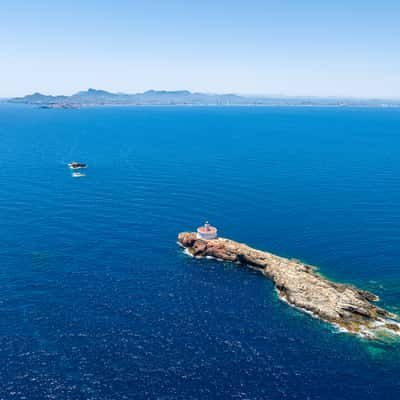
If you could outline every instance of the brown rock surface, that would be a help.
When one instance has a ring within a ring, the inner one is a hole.
[[[380,299],[373,294],[356,288],[350,285],[332,282],[317,273],[315,268],[302,263],[297,260],[283,258],[267,252],[257,250],[245,245],[228,239],[220,238],[212,240],[198,239],[194,232],[184,232],[179,234],[178,241],[193,257],[205,257],[210,256],[222,260],[235,262],[255,268],[274,282],[280,298],[289,304],[311,313],[325,321],[339,326],[353,333],[357,333],[369,337],[374,337],[380,332],[397,334],[400,326],[396,320],[397,316],[371,303]]]

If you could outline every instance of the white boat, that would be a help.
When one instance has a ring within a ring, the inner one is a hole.
[[[72,177],[82,177],[87,176],[83,173],[77,172],[73,172],[72,175]]]
[[[79,162],[73,161],[72,162],[68,164],[69,168],[74,170],[78,169],[82,169],[87,168],[87,164]]]

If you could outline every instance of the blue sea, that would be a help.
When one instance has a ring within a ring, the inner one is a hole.
[[[319,267],[321,273],[333,280],[351,283],[380,295],[381,305],[394,312],[400,312],[400,109],[219,107],[111,107],[70,110],[50,110],[3,104],[0,109],[0,399],[32,400],[207,399],[341,399],[395,399],[400,397],[400,343],[396,341],[374,342],[348,335],[279,301],[270,281],[256,272],[233,264],[188,258],[176,243],[177,233],[194,229],[206,220],[217,226],[221,235],[284,256],[297,258]],[[86,162],[89,166],[84,177],[73,178],[66,164],[73,160]]]

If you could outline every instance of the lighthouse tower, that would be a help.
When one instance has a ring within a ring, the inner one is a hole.
[[[217,237],[217,228],[214,227],[209,224],[208,221],[204,224],[204,225],[198,228],[197,229],[197,237],[201,239],[209,240],[216,239]]]

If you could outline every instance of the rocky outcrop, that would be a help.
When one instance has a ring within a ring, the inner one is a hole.
[[[181,245],[186,248],[189,254],[195,257],[213,257],[220,260],[234,262],[255,268],[273,281],[280,298],[290,304],[314,315],[325,321],[345,329],[350,332],[373,338],[385,334],[400,334],[400,324],[397,320],[397,316],[371,303],[380,299],[376,295],[349,285],[332,282],[317,273],[316,268],[292,259],[288,259],[266,252],[254,249],[244,244],[222,238],[211,240],[198,239],[194,232],[184,232],[179,234],[178,240]]]

